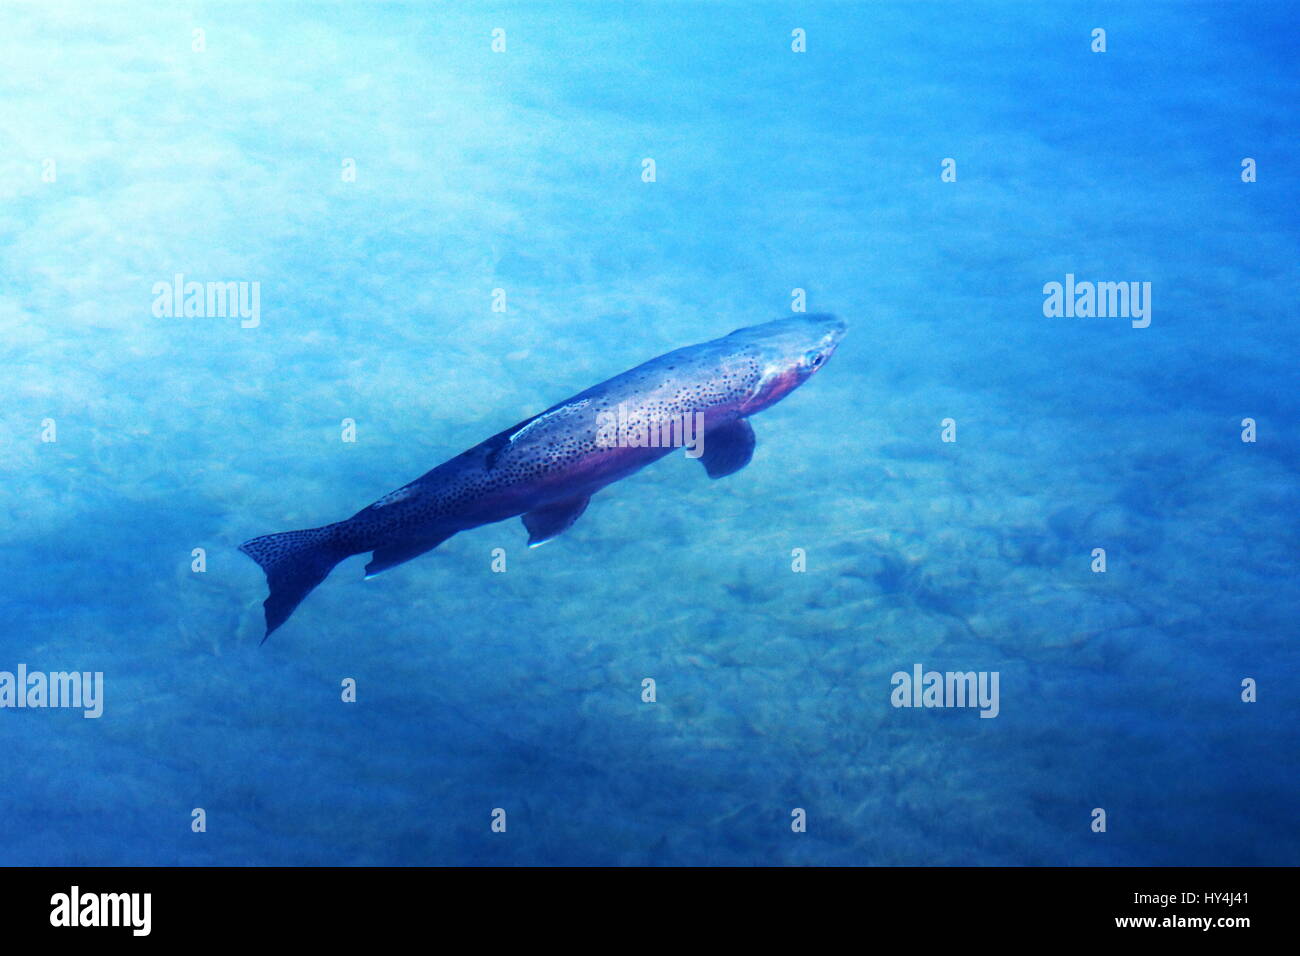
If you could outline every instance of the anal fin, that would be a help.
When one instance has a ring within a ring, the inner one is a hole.
[[[742,418],[730,423],[705,432],[703,436],[704,451],[700,459],[710,478],[717,479],[733,474],[746,466],[751,459],[757,438],[747,420]]]
[[[381,572],[410,560],[436,547],[457,532],[453,531],[447,533],[408,540],[378,548],[373,551],[372,560],[365,566],[365,575],[367,579]]]
[[[583,495],[554,502],[522,515],[522,521],[529,534],[529,547],[536,547],[558,536],[570,527],[586,509],[591,496]]]

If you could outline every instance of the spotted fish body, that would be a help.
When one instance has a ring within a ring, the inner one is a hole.
[[[239,546],[265,570],[271,592],[264,604],[268,638],[339,561],[354,554],[373,552],[365,571],[368,577],[425,553],[460,531],[521,515],[533,547],[560,535],[583,513],[592,494],[674,451],[673,445],[639,441],[647,426],[696,424],[667,434],[695,438],[687,454],[698,455],[712,479],[743,469],[752,455],[755,438],[747,417],[773,405],[817,371],[835,349],[846,328],[842,321],[828,314],[791,317],[741,329],[721,338],[669,352],[578,394],[490,438],[383,497],[347,520],[318,528],[261,536]]]

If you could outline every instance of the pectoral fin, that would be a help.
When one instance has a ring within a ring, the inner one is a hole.
[[[710,478],[716,479],[730,475],[744,468],[750,461],[755,447],[756,439],[753,429],[745,418],[705,432],[703,436],[704,451],[700,459]]]
[[[522,521],[529,534],[529,547],[536,547],[558,536],[570,527],[586,509],[590,500],[590,496],[580,496],[558,501],[522,515]]]

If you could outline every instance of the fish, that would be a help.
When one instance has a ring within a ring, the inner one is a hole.
[[[367,579],[429,552],[459,532],[519,516],[532,548],[559,537],[581,517],[595,493],[680,448],[700,461],[711,480],[734,474],[750,462],[757,440],[748,419],[778,402],[823,368],[847,330],[847,323],[831,314],[800,314],[736,330],[720,338],[668,352],[579,393],[495,435],[384,496],[346,520],[315,528],[252,537],[238,547],[265,572],[270,594],[263,603],[267,640],[343,559],[358,554],[372,554],[364,572]]]

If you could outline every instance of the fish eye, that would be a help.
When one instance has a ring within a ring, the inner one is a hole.
[[[805,357],[805,361],[809,368],[815,370],[823,364],[825,357],[823,353],[819,352],[809,352]]]

